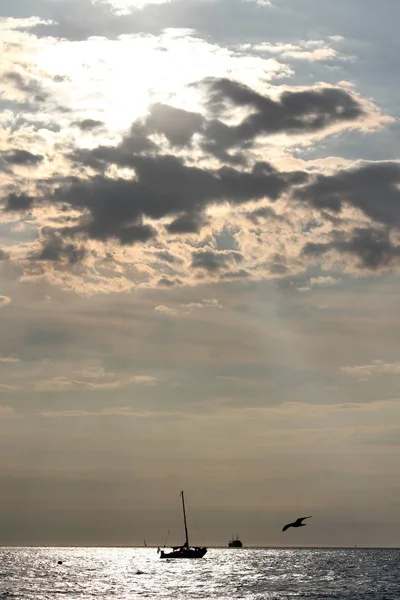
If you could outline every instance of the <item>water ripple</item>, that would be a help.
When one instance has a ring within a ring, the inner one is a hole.
[[[0,599],[43,600],[66,597],[70,600],[131,600],[138,598],[185,600],[195,599],[228,600],[233,598],[259,600],[400,600],[400,585],[397,575],[400,564],[400,550],[344,549],[210,549],[205,558],[198,560],[160,561],[155,549],[53,548],[0,548],[2,569],[0,581]]]

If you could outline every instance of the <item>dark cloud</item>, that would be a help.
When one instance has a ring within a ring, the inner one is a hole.
[[[155,236],[155,231],[151,226],[143,224],[142,220],[143,210],[148,215],[158,202],[162,205],[162,197],[132,180],[118,179],[114,180],[103,176],[98,176],[90,180],[78,180],[68,186],[59,188],[55,194],[55,199],[68,204],[74,208],[89,210],[91,218],[82,218],[80,224],[72,227],[64,227],[62,231],[63,235],[70,236],[85,234],[94,239],[105,240],[112,238],[118,239],[121,244],[144,242]],[[149,211],[145,208],[148,201]]]
[[[9,253],[4,250],[0,248],[0,261],[3,261],[8,259],[10,255],[9,254]]]
[[[237,170],[231,167],[223,167],[218,170],[218,174],[226,189],[225,193],[226,195],[225,199],[229,199],[233,202],[240,203],[250,200],[256,200],[267,197],[271,200],[275,201],[281,196],[283,192],[293,186],[300,185],[306,182],[308,178],[307,174],[301,171],[283,172],[279,172],[269,163],[261,161],[255,163],[251,170],[246,172]]]
[[[181,260],[177,258],[169,252],[167,251],[160,251],[158,252],[154,252],[154,256],[155,256],[160,260],[168,263],[171,264],[181,263]]]
[[[103,175],[97,175],[89,179],[74,179],[61,185],[55,192],[53,199],[84,211],[88,210],[92,220],[83,220],[80,226],[62,230],[65,235],[85,233],[91,237],[103,240],[114,237],[127,244],[128,230],[132,233],[132,241],[146,240],[153,236],[151,229],[141,224],[144,217],[156,220],[169,216],[176,217],[166,228],[171,233],[196,233],[205,222],[204,211],[207,206],[213,203],[229,202],[238,204],[267,197],[273,201],[292,186],[306,183],[308,176],[302,172],[279,172],[267,162],[257,162],[250,171],[241,171],[226,166],[213,171],[186,165],[182,159],[172,155],[143,155],[128,149],[133,139],[133,148],[137,149],[138,126],[134,126],[135,135],[126,137],[118,147],[103,147],[74,153],[74,160],[105,171],[108,165],[129,166],[135,171],[135,179],[112,179]],[[147,139],[140,128],[141,140]]]
[[[164,277],[163,277],[159,279],[157,283],[157,286],[164,287],[172,287],[181,283],[181,281],[176,279],[172,280],[168,278]]]
[[[0,153],[5,162],[12,165],[23,166],[35,166],[44,160],[44,156],[34,154],[28,151],[19,149],[15,149],[6,152]]]
[[[221,279],[226,280],[232,280],[243,279],[247,278],[251,276],[250,272],[244,269],[241,269],[237,271],[228,271],[224,273],[221,274]]]
[[[211,144],[215,146],[215,151],[219,152],[246,143],[250,144],[259,135],[268,134],[272,135],[283,132],[294,134],[309,132],[316,132],[338,123],[354,121],[366,115],[360,103],[347,90],[336,88],[311,89],[300,91],[284,91],[277,101],[262,95],[243,84],[229,79],[208,78],[201,83],[206,86],[210,95],[208,104],[210,109],[217,115],[233,107],[247,107],[255,110],[238,125],[228,125],[216,119],[208,122],[205,128],[205,134]]]
[[[27,96],[27,100],[31,102],[39,103],[43,102],[47,99],[48,95],[43,89],[39,82],[26,76],[22,76],[19,72],[7,72],[2,74],[3,81],[13,84],[18,90],[24,92]]]
[[[144,243],[157,238],[157,231],[151,223],[167,219],[166,232],[173,235],[196,234],[207,224],[206,210],[210,205],[228,203],[235,205],[266,199],[273,203],[289,191],[293,198],[319,208],[328,219],[329,212],[339,213],[344,201],[357,206],[376,220],[387,224],[398,201],[399,168],[396,164],[369,165],[353,171],[340,171],[333,176],[311,175],[302,171],[282,172],[264,160],[245,168],[246,154],[258,136],[282,132],[295,133],[318,131],[339,122],[350,122],[364,115],[362,107],[349,92],[336,88],[309,89],[297,92],[286,91],[277,99],[271,99],[238,82],[226,79],[209,79],[204,82],[210,94],[209,106],[214,112],[214,118],[208,119],[199,114],[161,104],[153,104],[147,117],[136,121],[117,145],[75,150],[68,156],[82,173],[82,165],[98,171],[95,175],[84,177],[58,177],[46,182],[52,190],[46,194],[42,191],[37,203],[53,203],[64,210],[57,223],[59,228],[45,232],[40,252],[33,258],[70,264],[80,262],[85,256],[84,246],[75,244],[75,237],[83,245],[86,238],[103,241],[116,240],[122,245]],[[358,255],[363,266],[374,268],[385,263],[386,255],[393,256],[393,247],[385,247],[391,242],[359,230],[350,240],[339,235],[326,244],[304,247],[304,254],[322,254],[331,249]],[[231,249],[216,251],[203,249],[192,254],[192,268],[233,278],[247,276],[247,272],[238,273],[237,265],[242,261],[242,254]],[[206,148],[223,162],[219,168],[204,168],[174,154],[173,148],[189,148],[195,139],[202,150]],[[245,107],[251,113],[236,126],[227,125],[218,119],[219,113],[233,108]],[[34,200],[31,196],[11,194],[6,200],[5,210],[23,211],[32,208]],[[43,158],[25,151],[13,150],[2,158],[16,164],[34,164]],[[244,214],[252,223],[259,224],[261,219],[283,219],[268,205]],[[133,169],[132,178],[111,177],[107,174],[111,165]],[[73,123],[87,132],[103,124],[99,121],[87,119]],[[287,268],[284,260],[274,260],[268,268],[278,275],[286,274]],[[171,147],[155,143],[153,135],[163,135]],[[175,281],[166,277],[158,285],[174,285]],[[376,202],[379,191],[385,196],[384,201]],[[231,155],[228,151],[240,147],[239,154]],[[368,244],[372,248],[370,257],[366,248]],[[159,260],[173,261],[158,255]],[[19,86],[26,85],[18,79]]]
[[[145,123],[145,127],[149,133],[162,133],[173,146],[188,146],[194,134],[202,130],[204,122],[204,118],[198,113],[191,112],[162,104],[156,104],[151,107],[150,113]]]
[[[139,223],[122,228],[118,231],[116,236],[122,245],[131,245],[135,243],[148,241],[156,236],[156,230],[149,225]],[[109,233],[96,227],[94,223],[88,230],[90,237],[94,237],[97,239],[108,239]]]
[[[173,234],[182,234],[199,233],[202,227],[208,223],[204,215],[200,214],[184,214],[179,216],[173,221],[169,224],[166,227],[167,232]]]
[[[285,220],[281,215],[277,215],[275,211],[269,206],[264,206],[266,207],[261,207],[251,212],[246,213],[246,217],[254,224],[259,224],[260,219]]]
[[[91,131],[101,127],[105,124],[101,121],[88,118],[80,121],[76,121],[72,124],[78,127],[83,131]]]
[[[199,134],[199,144],[203,151],[212,154],[223,163],[244,166],[247,162],[245,151],[251,148],[257,136],[285,132],[292,134],[318,131],[340,122],[348,122],[356,120],[364,115],[361,105],[348,91],[336,88],[313,89],[296,92],[285,91],[278,100],[273,100],[256,92],[243,84],[227,79],[209,78],[197,85],[205,86],[210,95],[208,105],[214,112],[216,116],[233,107],[246,106],[254,111],[236,126],[228,125],[217,118],[205,119],[202,115],[158,103],[152,107],[149,115],[141,126],[142,136],[146,138],[154,133],[163,134],[172,146],[182,147],[190,145],[195,134]],[[227,151],[233,149],[240,149],[235,154]]]
[[[19,194],[19,195],[12,193],[6,198],[6,202],[4,206],[4,210],[8,212],[24,212],[29,211],[32,207],[34,202],[34,198],[25,194]]]
[[[360,260],[360,266],[374,271],[380,267],[387,266],[395,259],[400,257],[400,245],[394,245],[387,230],[375,228],[355,228],[352,233],[350,239],[344,232],[334,231],[332,241],[325,243],[308,243],[303,249],[303,254],[318,256],[335,249],[338,253],[347,253],[357,256]]]
[[[307,203],[314,207],[325,210],[329,210],[335,213],[340,213],[344,205],[348,204],[361,210],[372,219],[388,226],[400,226],[400,164],[393,162],[369,164],[351,170],[341,170],[331,176],[317,175],[308,185],[293,191],[294,198]]]
[[[240,151],[232,153],[227,151],[224,146],[223,141],[219,143],[216,139],[212,140],[202,139],[200,146],[204,153],[213,155],[216,158],[222,163],[223,163],[235,166],[247,166],[248,162],[248,158],[244,152]],[[240,150],[245,150],[245,144],[243,144]]]
[[[39,253],[31,257],[32,259],[42,261],[52,261],[56,262],[65,261],[71,265],[75,264],[81,261],[87,253],[83,246],[79,247],[73,244],[64,242],[61,237],[54,232],[50,231],[43,231],[46,237],[42,242],[42,247]]]
[[[82,163],[94,169],[101,171],[105,170],[111,163],[123,167],[134,168],[136,163],[135,160],[135,155],[152,151],[155,152],[158,148],[156,144],[148,138],[148,130],[140,123],[136,121],[132,126],[129,132],[125,135],[120,143],[116,146],[100,146],[90,150],[80,149],[73,152],[70,157],[75,163]]]
[[[269,267],[269,272],[272,274],[281,275],[285,275],[289,270],[287,266],[281,263],[274,263]]]
[[[203,269],[210,273],[216,273],[229,267],[233,264],[237,264],[243,261],[243,257],[239,252],[231,251],[226,251],[218,252],[210,250],[204,250],[200,251],[192,252],[192,267],[196,269]]]
[[[210,78],[194,85],[205,87],[209,94],[208,106],[215,112],[215,118],[207,119],[200,114],[158,103],[152,106],[148,115],[144,120],[134,123],[131,130],[117,147],[100,147],[90,151],[81,150],[72,155],[75,159],[100,170],[108,162],[127,167],[134,167],[131,153],[151,153],[159,150],[150,137],[155,134],[163,134],[172,147],[186,147],[191,145],[194,135],[198,133],[198,143],[203,152],[213,155],[224,164],[243,166],[247,164],[246,151],[252,148],[257,137],[263,135],[271,135],[284,132],[291,134],[320,131],[337,123],[354,121],[365,115],[361,105],[347,90],[336,88],[311,89],[296,92],[284,91],[278,100],[274,100],[255,91],[243,84],[227,79]],[[216,117],[221,113],[233,107],[248,107],[252,112],[237,125],[228,125]]]

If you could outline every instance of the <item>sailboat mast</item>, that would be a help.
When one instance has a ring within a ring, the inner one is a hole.
[[[186,515],[184,497],[184,493],[182,489],[180,496],[181,495],[182,500],[182,504],[184,520],[185,533],[186,539],[185,546],[189,548],[189,542],[187,524]]]

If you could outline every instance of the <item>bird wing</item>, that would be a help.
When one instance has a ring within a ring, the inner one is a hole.
[[[282,529],[282,532],[286,531],[286,530],[292,526],[292,523],[288,523],[290,524],[286,524]]]
[[[298,518],[296,522],[302,523],[301,522],[304,520],[310,518],[312,518],[312,516],[308,516],[304,517]]]

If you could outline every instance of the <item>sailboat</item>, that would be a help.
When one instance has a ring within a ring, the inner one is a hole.
[[[186,558],[188,559],[201,558],[205,555],[207,551],[207,547],[190,547],[188,533],[185,507],[184,494],[183,489],[180,494],[182,501],[182,506],[184,522],[185,532],[185,542],[182,546],[172,547],[172,552],[165,552],[158,547],[158,551],[160,554],[160,558]]]

